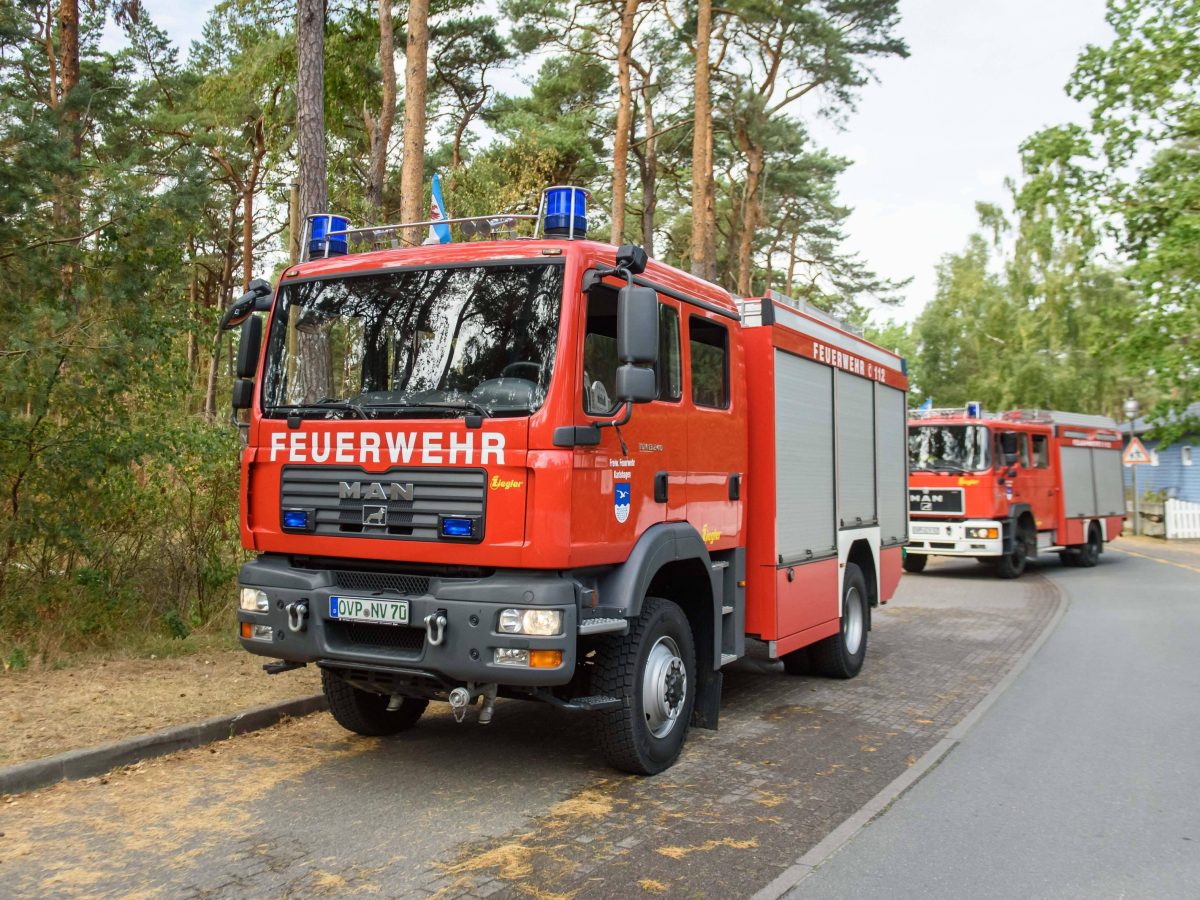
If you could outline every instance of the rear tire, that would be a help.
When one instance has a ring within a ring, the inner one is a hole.
[[[814,669],[808,647],[803,647],[785,654],[781,658],[786,674],[794,676],[812,675]]]
[[[1099,526],[1093,522],[1089,529],[1087,543],[1079,547],[1076,556],[1076,566],[1084,568],[1089,568],[1097,565],[1102,551],[1102,541]]]
[[[927,555],[923,554],[914,554],[906,553],[902,564],[905,571],[911,573],[915,574],[923,572],[926,567],[928,559]]]
[[[334,719],[345,729],[366,736],[386,736],[393,735],[413,727],[420,718],[429,703],[426,699],[404,698],[399,709],[389,712],[387,708],[390,698],[384,695],[359,690],[327,670],[322,670],[322,686]]]
[[[689,622],[678,604],[665,599],[646,597],[639,617],[631,622],[628,634],[607,638],[598,649],[593,684],[594,693],[621,698],[622,708],[597,714],[596,738],[609,764],[622,771],[642,775],[654,775],[670,767],[679,756],[688,732],[697,686],[694,640]]]
[[[869,600],[865,578],[860,568],[855,563],[847,563],[843,577],[842,614],[838,633],[812,645],[809,649],[813,665],[817,672],[828,677],[846,679],[855,677],[861,670],[865,658],[870,619]]]

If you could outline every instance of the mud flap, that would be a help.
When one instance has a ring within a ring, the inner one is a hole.
[[[712,730],[717,730],[719,717],[723,679],[723,673],[719,670],[698,673],[698,686],[690,724],[694,727]]]

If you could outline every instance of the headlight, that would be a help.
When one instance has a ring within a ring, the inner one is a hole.
[[[245,611],[256,612],[267,612],[269,608],[269,599],[266,593],[258,589],[242,587],[240,593],[240,608]]]
[[[562,634],[562,612],[558,610],[536,609],[505,609],[500,612],[498,623],[498,630],[503,633],[548,636]]]
[[[967,529],[967,536],[971,538],[982,539],[996,539],[1000,536],[997,528],[990,528],[974,527]]]

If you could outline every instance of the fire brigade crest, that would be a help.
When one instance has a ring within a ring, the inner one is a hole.
[[[631,508],[631,486],[630,482],[619,482],[614,482],[614,512],[616,520],[620,523],[626,522],[630,514]]]

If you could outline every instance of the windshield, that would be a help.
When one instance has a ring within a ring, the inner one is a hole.
[[[379,418],[477,415],[494,416],[529,415],[543,404],[551,377],[563,284],[563,265],[540,263],[533,265],[509,264],[380,273],[300,283],[283,287],[272,326],[265,369],[263,401],[265,415],[277,417],[292,415],[344,418]]]
[[[985,426],[969,425],[927,425],[909,428],[909,449],[910,469],[917,470],[960,472],[976,472],[988,469],[988,430]]]

